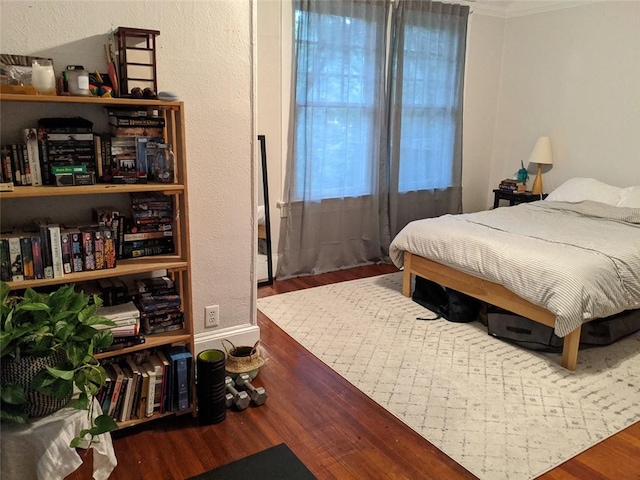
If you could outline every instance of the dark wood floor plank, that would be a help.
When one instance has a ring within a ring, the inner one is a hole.
[[[261,331],[261,343],[267,363],[254,383],[267,389],[269,398],[266,404],[239,412],[229,410],[225,421],[217,425],[199,426],[198,421],[190,416],[171,417],[115,433],[114,444],[119,464],[111,476],[111,480],[150,479],[185,479],[284,442],[319,479],[471,479],[475,477],[320,361],[259,312],[258,320]],[[640,424],[635,424],[540,477],[547,480],[620,479],[638,480],[640,471]],[[257,289],[259,297],[398,271],[391,265],[373,265],[279,282]],[[91,459],[69,478],[76,480],[91,478]]]

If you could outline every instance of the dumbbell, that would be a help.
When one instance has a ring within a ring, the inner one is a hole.
[[[225,397],[226,399],[226,405],[229,407],[235,404],[236,408],[239,410],[244,410],[250,405],[251,399],[246,392],[242,391],[241,392],[237,391],[234,387],[234,383],[230,376],[225,377],[225,382],[226,388],[228,392]],[[231,400],[229,399],[229,395],[231,396]]]
[[[251,401],[257,406],[263,405],[267,399],[267,394],[266,390],[262,387],[254,387],[250,382],[250,378],[248,374],[244,373],[240,374],[236,377],[236,385],[240,387],[245,387],[250,393]]]

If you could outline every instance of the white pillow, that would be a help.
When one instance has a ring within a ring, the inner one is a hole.
[[[631,187],[623,188],[620,194],[618,203],[617,204],[618,207],[635,208],[640,208],[640,186],[633,186]]]
[[[568,180],[554,190],[547,196],[546,201],[568,202],[573,203],[589,200],[616,206],[620,199],[620,194],[623,189],[615,186],[609,185],[592,178],[573,178]]]

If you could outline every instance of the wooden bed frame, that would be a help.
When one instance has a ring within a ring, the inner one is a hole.
[[[467,274],[417,255],[404,251],[403,296],[411,297],[411,287],[412,273],[476,298],[520,315],[550,327],[555,327],[555,315],[550,311],[521,298],[501,285]],[[580,339],[581,326],[564,337],[561,365],[565,368],[572,371],[576,369]]]

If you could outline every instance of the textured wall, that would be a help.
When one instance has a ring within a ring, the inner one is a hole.
[[[518,170],[521,158],[526,162],[538,136],[545,135],[551,138],[554,161],[553,168],[543,167],[544,190],[548,192],[573,176],[592,177],[620,187],[640,184],[640,170],[638,166],[640,107],[640,2],[607,1],[566,9],[508,19],[504,42],[505,46],[496,130],[496,146],[494,153],[493,185]]]
[[[159,91],[173,91],[185,102],[191,238],[191,255],[193,263],[194,321],[197,333],[202,330],[205,305],[220,304],[221,328],[248,323],[255,317],[255,287],[252,282],[253,256],[255,248],[253,240],[254,192],[252,153],[254,133],[253,110],[253,6],[251,0],[183,1],[130,1],[124,2],[4,1],[0,1],[0,52],[53,57],[58,72],[68,64],[81,64],[90,70],[105,68],[103,45],[111,28],[122,26],[159,30],[157,53]],[[2,125],[3,131],[12,126]]]

